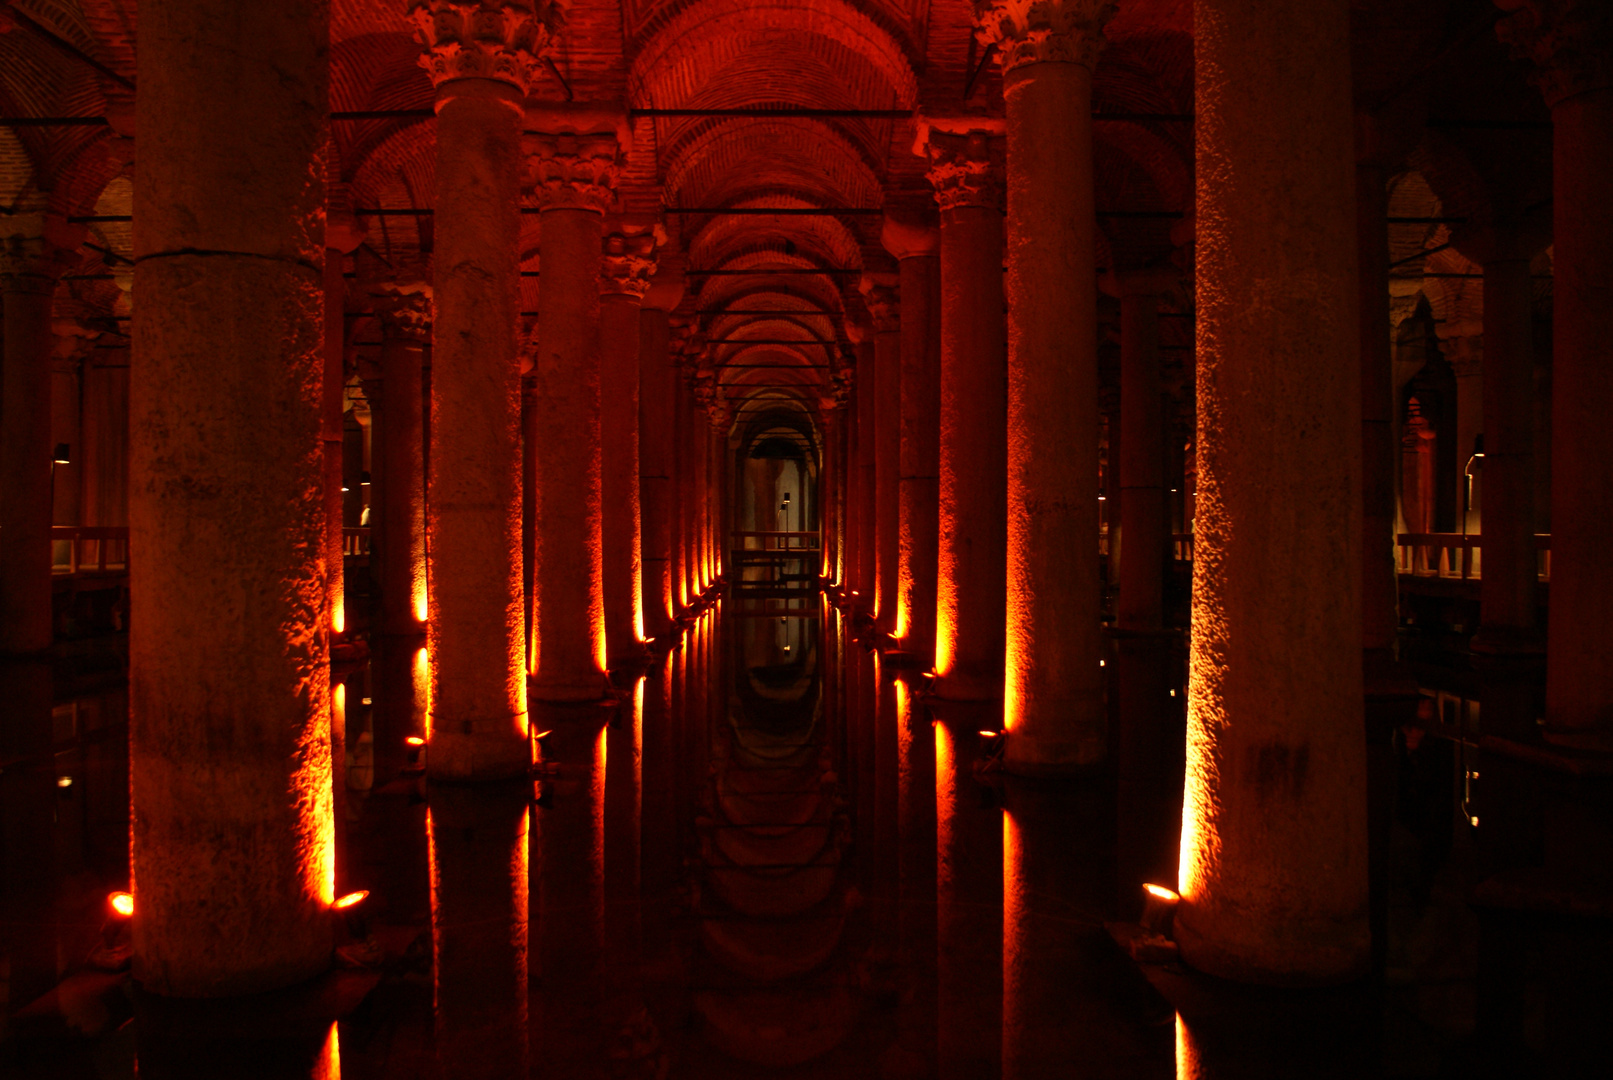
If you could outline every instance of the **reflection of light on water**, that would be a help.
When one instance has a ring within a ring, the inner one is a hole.
[[[954,773],[954,752],[949,731],[946,725],[937,723],[934,727],[936,766],[936,810],[938,850],[944,855],[937,865],[938,882],[944,887],[952,881],[952,868],[944,856],[953,850],[952,835],[956,809],[956,789],[957,779]]]
[[[1175,1080],[1200,1080],[1203,1076],[1198,1050],[1180,1013],[1175,1014]]]
[[[427,648],[423,647],[415,652],[412,675],[414,698],[420,709],[420,727],[428,739],[432,731],[431,714],[431,693],[429,656]]]
[[[338,1024],[333,1021],[330,1025],[314,1075],[314,1080],[340,1080],[340,1060]]]

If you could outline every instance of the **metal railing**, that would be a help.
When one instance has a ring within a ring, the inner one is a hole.
[[[370,527],[366,526],[343,528],[343,552],[344,558],[367,558],[370,554]]]
[[[1434,533],[1406,533],[1397,535],[1396,554],[1398,573],[1407,576],[1456,580],[1480,580],[1482,576],[1482,534]],[[1535,547],[1537,555],[1537,573],[1540,580],[1549,582],[1551,578],[1551,534],[1535,534]]]
[[[732,533],[735,542],[734,551],[805,551],[816,550],[820,546],[819,533],[815,531],[782,532],[778,531],[736,531]]]
[[[129,527],[87,526],[52,526],[52,573],[58,577],[117,576],[128,574],[129,544]]]

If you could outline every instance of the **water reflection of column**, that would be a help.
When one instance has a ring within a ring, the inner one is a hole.
[[[54,934],[42,930],[54,922],[52,911],[56,880],[53,840],[57,798],[52,753],[52,675],[49,662],[0,659],[0,701],[6,702],[6,721],[0,725],[0,758],[8,763],[0,775],[0,936],[0,946],[9,962],[9,991],[6,1014],[14,1014],[56,985],[57,945]]]
[[[927,710],[915,705],[911,688],[904,679],[894,682],[896,712],[893,725],[897,739],[898,769],[898,859],[899,962],[903,980],[897,1018],[899,1043],[915,1058],[920,1076],[933,1074],[936,1045],[936,787],[935,739]]]
[[[605,848],[608,735],[603,708],[550,707],[534,715],[552,730],[544,745],[545,762],[555,769],[552,804],[542,812],[543,859],[540,875],[539,958],[543,1006],[540,1028],[545,1058],[559,1075],[584,1075],[583,1063],[598,1060],[604,1049],[600,1018],[605,937]]]
[[[339,1080],[341,1072],[337,1022],[299,999],[266,1005],[262,1000],[163,999],[147,993],[135,993],[135,1054],[141,1080],[213,1080],[218,1077],[263,1077],[278,1080]]]
[[[641,722],[641,806],[640,859],[644,956],[652,960],[665,954],[671,943],[671,906],[678,875],[680,847],[676,827],[676,792],[675,670],[682,650],[667,655],[651,668],[643,687]]]
[[[978,718],[961,708],[935,724],[937,864],[937,1051],[940,1080],[988,1080],[1001,1070],[1002,964],[1002,856],[1003,828],[1001,811],[984,804],[970,767],[979,752]]]
[[[1112,813],[1110,796],[1101,781],[1038,781],[1009,778],[1003,824],[1003,1069],[1004,1080],[1058,1075],[1077,1059],[1088,1076],[1121,1075],[1151,1050],[1163,1057],[1155,1023],[1118,991],[1136,978],[1129,960],[1119,951],[1102,923],[1113,892]]]
[[[528,1075],[528,855],[529,790],[525,784],[433,788],[428,824],[435,983],[436,1042],[444,1077],[525,1079]]]
[[[900,878],[898,860],[899,816],[899,738],[897,730],[897,692],[895,680],[888,677],[879,652],[874,650],[869,656],[874,750],[875,877],[874,888],[876,927],[880,937],[894,948],[897,942],[898,926],[897,906]]]
[[[640,906],[643,736],[646,677],[641,675],[618,706],[618,711],[607,727],[605,760],[609,765],[604,788],[605,929],[607,976],[614,989],[630,990],[643,943]]]
[[[871,677],[873,660],[869,652],[856,642],[854,631],[848,620],[844,626],[844,662],[848,672],[847,703],[854,749],[854,794],[858,881],[865,897],[877,903],[878,893],[878,864],[876,734],[877,689]]]

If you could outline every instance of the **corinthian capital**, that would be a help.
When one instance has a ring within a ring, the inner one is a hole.
[[[403,277],[395,277],[371,285],[369,290],[374,311],[381,323],[384,336],[389,339],[425,343],[430,341],[434,311],[433,288],[425,281]]]
[[[1613,86],[1613,8],[1603,0],[1513,0],[1496,5],[1514,10],[1496,25],[1497,38],[1511,46],[1513,56],[1530,61],[1536,67],[1530,78],[1540,88],[1549,106],[1579,93]]]
[[[602,239],[602,255],[599,281],[601,296],[627,296],[641,303],[649,291],[657,269],[655,254],[659,239],[655,232],[630,232],[625,230],[608,232]]]
[[[48,236],[35,231],[27,230],[0,236],[0,291],[50,296],[62,274],[77,265],[80,257],[76,251],[57,244]]]
[[[561,134],[528,134],[526,141],[529,174],[535,202],[540,209],[581,209],[606,213],[614,201],[619,169],[618,141],[613,134]]]
[[[419,64],[428,71],[434,87],[455,79],[474,78],[502,81],[517,87],[523,95],[529,90],[550,37],[549,22],[558,12],[545,0],[408,0],[408,13],[416,28],[416,39],[424,48]]]
[[[942,211],[962,207],[1000,207],[1002,199],[1001,170],[994,166],[989,134],[981,130],[956,135],[932,129],[928,131],[924,150],[930,162],[927,177],[934,188],[937,202]]]
[[[996,45],[1004,73],[1028,64],[1044,62],[1076,63],[1092,70],[1104,42],[1103,28],[1117,9],[1116,0],[975,0],[976,36],[984,45]]]

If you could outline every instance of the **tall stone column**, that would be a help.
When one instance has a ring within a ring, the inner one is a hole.
[[[673,478],[677,372],[670,353],[669,312],[676,308],[683,294],[682,274],[664,264],[655,276],[642,306],[639,323],[639,366],[640,378],[639,417],[640,443],[639,476],[642,529],[642,588],[645,634],[664,646],[668,643],[678,605],[673,568]]]
[[[328,5],[321,0],[250,6],[211,0],[151,0],[138,12],[142,74],[136,107],[143,148],[136,163],[131,405],[131,520],[130,761],[134,976],[147,991],[187,998],[255,993],[303,981],[327,967],[331,958],[334,844],[322,444],[324,192],[318,160],[327,135]]]
[[[1194,578],[1185,798],[1176,936],[1187,964],[1224,977],[1255,982],[1299,983],[1349,979],[1364,972],[1368,962],[1366,773],[1360,640],[1360,376],[1348,4],[1343,0],[1294,5],[1271,0],[1199,0],[1196,12],[1198,423]]]
[[[1106,753],[1102,674],[1101,587],[1098,563],[1099,509],[1094,489],[1099,441],[1094,197],[1091,122],[1091,79],[1113,0],[1060,0],[1031,6],[996,0],[979,14],[982,40],[999,45],[1007,116],[1008,522],[1004,725],[1010,732],[1004,764],[1017,771],[1061,769],[1098,762]]]
[[[534,196],[541,213],[541,246],[545,277],[538,301],[536,480],[534,603],[536,665],[532,693],[545,701],[583,701],[601,698],[606,688],[602,542],[599,324],[602,217],[613,201],[619,149],[614,134],[561,133],[529,136],[528,151],[535,179]]]
[[[424,399],[423,354],[432,334],[432,296],[430,284],[403,277],[387,282],[372,290],[372,303],[381,322],[383,340],[380,359],[379,444],[371,454],[379,468],[372,470],[371,559],[380,563],[381,632],[392,636],[423,633],[428,617],[425,529],[425,483],[422,422]]]
[[[50,366],[52,469],[52,525],[83,525],[83,391],[85,367],[100,333],[78,319],[53,319],[53,345]],[[55,449],[62,444],[68,447],[68,460],[55,459]]]
[[[876,617],[876,628],[883,637],[895,633],[898,607],[898,575],[901,545],[901,499],[900,494],[902,374],[902,325],[898,276],[886,274],[864,274],[861,288],[872,319],[874,358],[874,383],[873,512],[874,536],[873,599],[871,605]]]
[[[0,655],[19,656],[49,651],[53,637],[51,588],[52,460],[51,395],[53,336],[51,326],[52,299],[59,276],[77,261],[75,231],[63,221],[38,215],[23,215],[9,219],[0,238],[0,301],[3,305],[3,371],[0,375]]]
[[[935,228],[916,226],[886,216],[882,236],[883,245],[899,262],[903,303],[901,311],[900,446],[900,515],[896,621],[891,632],[904,652],[911,653],[927,670],[933,662],[934,650],[939,514],[938,508],[940,391],[939,280],[939,233]]]
[[[343,499],[344,399],[346,379],[346,284],[343,274],[345,256],[359,247],[364,235],[350,214],[339,212],[334,208],[327,208],[323,280],[324,310],[324,364],[321,409],[326,528],[325,558],[328,622],[333,634],[333,649],[340,641],[346,626]]]
[[[854,539],[856,573],[852,580],[856,607],[869,614],[874,613],[877,599],[878,533],[877,455],[878,451],[879,393],[877,378],[877,346],[875,329],[870,325],[848,323],[847,332],[856,346],[857,427],[855,467],[856,471],[857,529]]]
[[[979,120],[962,120],[954,132],[942,131],[933,120],[924,143],[940,213],[940,400],[937,622],[935,650],[936,693],[950,700],[987,700],[1001,695],[1004,639],[1006,543],[1006,326],[1004,303],[1000,154],[992,154],[991,132],[977,128]]]
[[[1535,628],[1537,561],[1535,550],[1533,301],[1527,253],[1519,248],[1515,230],[1494,230],[1495,249],[1483,264],[1484,375],[1483,392],[1485,443],[1484,473],[1485,501],[1481,595],[1481,626],[1471,645],[1478,651],[1496,653],[1540,653],[1544,644]]]
[[[523,625],[519,434],[518,312],[522,102],[549,34],[525,0],[487,0],[479,10],[452,0],[410,0],[409,11],[425,50],[421,60],[436,87],[438,196],[434,224],[433,281],[436,307],[429,423],[428,501],[432,730],[427,768],[439,778],[490,779],[515,775],[529,767]]]
[[[1454,372],[1456,384],[1456,526],[1459,533],[1476,535],[1482,533],[1483,457],[1474,462],[1473,456],[1481,450],[1484,424],[1484,343],[1481,327],[1468,322],[1440,328],[1442,349]]]
[[[612,671],[644,662],[644,601],[641,578],[640,430],[640,309],[655,269],[654,254],[658,239],[654,232],[631,230],[627,226],[604,237],[600,277],[599,369],[603,391],[600,406],[601,448],[601,531],[604,609],[607,665]]]
[[[671,490],[672,578],[675,617],[680,619],[693,598],[690,581],[688,538],[689,491],[692,480],[692,466],[688,458],[688,432],[692,407],[684,375],[675,362],[673,368],[673,461]]]
[[[1523,0],[1498,28],[1499,34],[1538,66],[1536,78],[1553,113],[1553,248],[1552,579],[1547,666],[1547,735],[1558,742],[1613,747],[1613,627],[1606,614],[1613,605],[1613,562],[1606,557],[1605,529],[1613,517],[1613,486],[1606,483],[1605,440],[1607,406],[1613,395],[1613,213],[1613,11],[1587,0]]]

